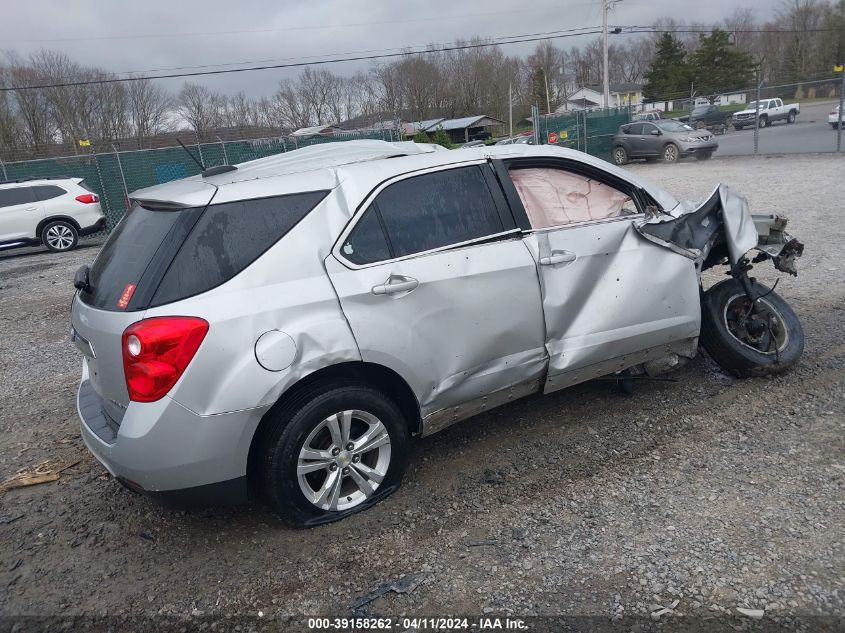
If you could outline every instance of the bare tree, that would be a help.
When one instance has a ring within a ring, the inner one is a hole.
[[[198,136],[202,136],[219,127],[221,121],[220,96],[205,86],[186,82],[179,93],[178,102],[178,111],[180,115],[190,126]]]
[[[129,81],[126,86],[127,92],[126,96],[129,120],[133,134],[137,141],[139,149],[141,148],[145,139],[168,130],[170,126],[170,117],[175,104],[171,95],[158,84],[146,78]]]

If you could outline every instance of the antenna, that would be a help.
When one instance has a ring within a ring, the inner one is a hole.
[[[187,148],[181,140],[177,138],[176,140],[183,149],[192,159],[200,168],[201,171],[205,171],[205,167],[203,163]]]

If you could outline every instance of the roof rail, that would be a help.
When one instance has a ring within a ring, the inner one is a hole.
[[[21,183],[39,180],[66,180],[74,177],[68,176],[48,176],[36,177],[32,176],[30,177],[25,177],[17,179],[8,180],[4,180],[0,181],[0,185],[6,184],[10,184]]]

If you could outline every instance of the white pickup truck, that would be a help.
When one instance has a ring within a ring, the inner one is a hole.
[[[786,104],[779,98],[761,100],[759,104],[759,127],[764,128],[778,120],[784,120],[788,123],[793,123],[800,111],[800,107],[798,103]],[[749,103],[747,108],[733,114],[733,125],[736,130],[740,130],[745,127],[754,127],[755,123],[755,115],[757,111],[756,102],[753,101]]]

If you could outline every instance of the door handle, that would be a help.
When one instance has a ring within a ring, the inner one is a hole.
[[[39,207],[35,206],[30,206],[32,207],[26,207],[25,210],[30,211],[37,211]]]
[[[419,286],[419,280],[409,277],[391,275],[384,284],[374,286],[371,290],[374,295],[388,295],[411,291]]]
[[[539,259],[539,263],[542,265],[548,266],[560,264],[568,264],[574,262],[577,258],[576,254],[566,251],[554,251],[548,256],[544,256]]]

